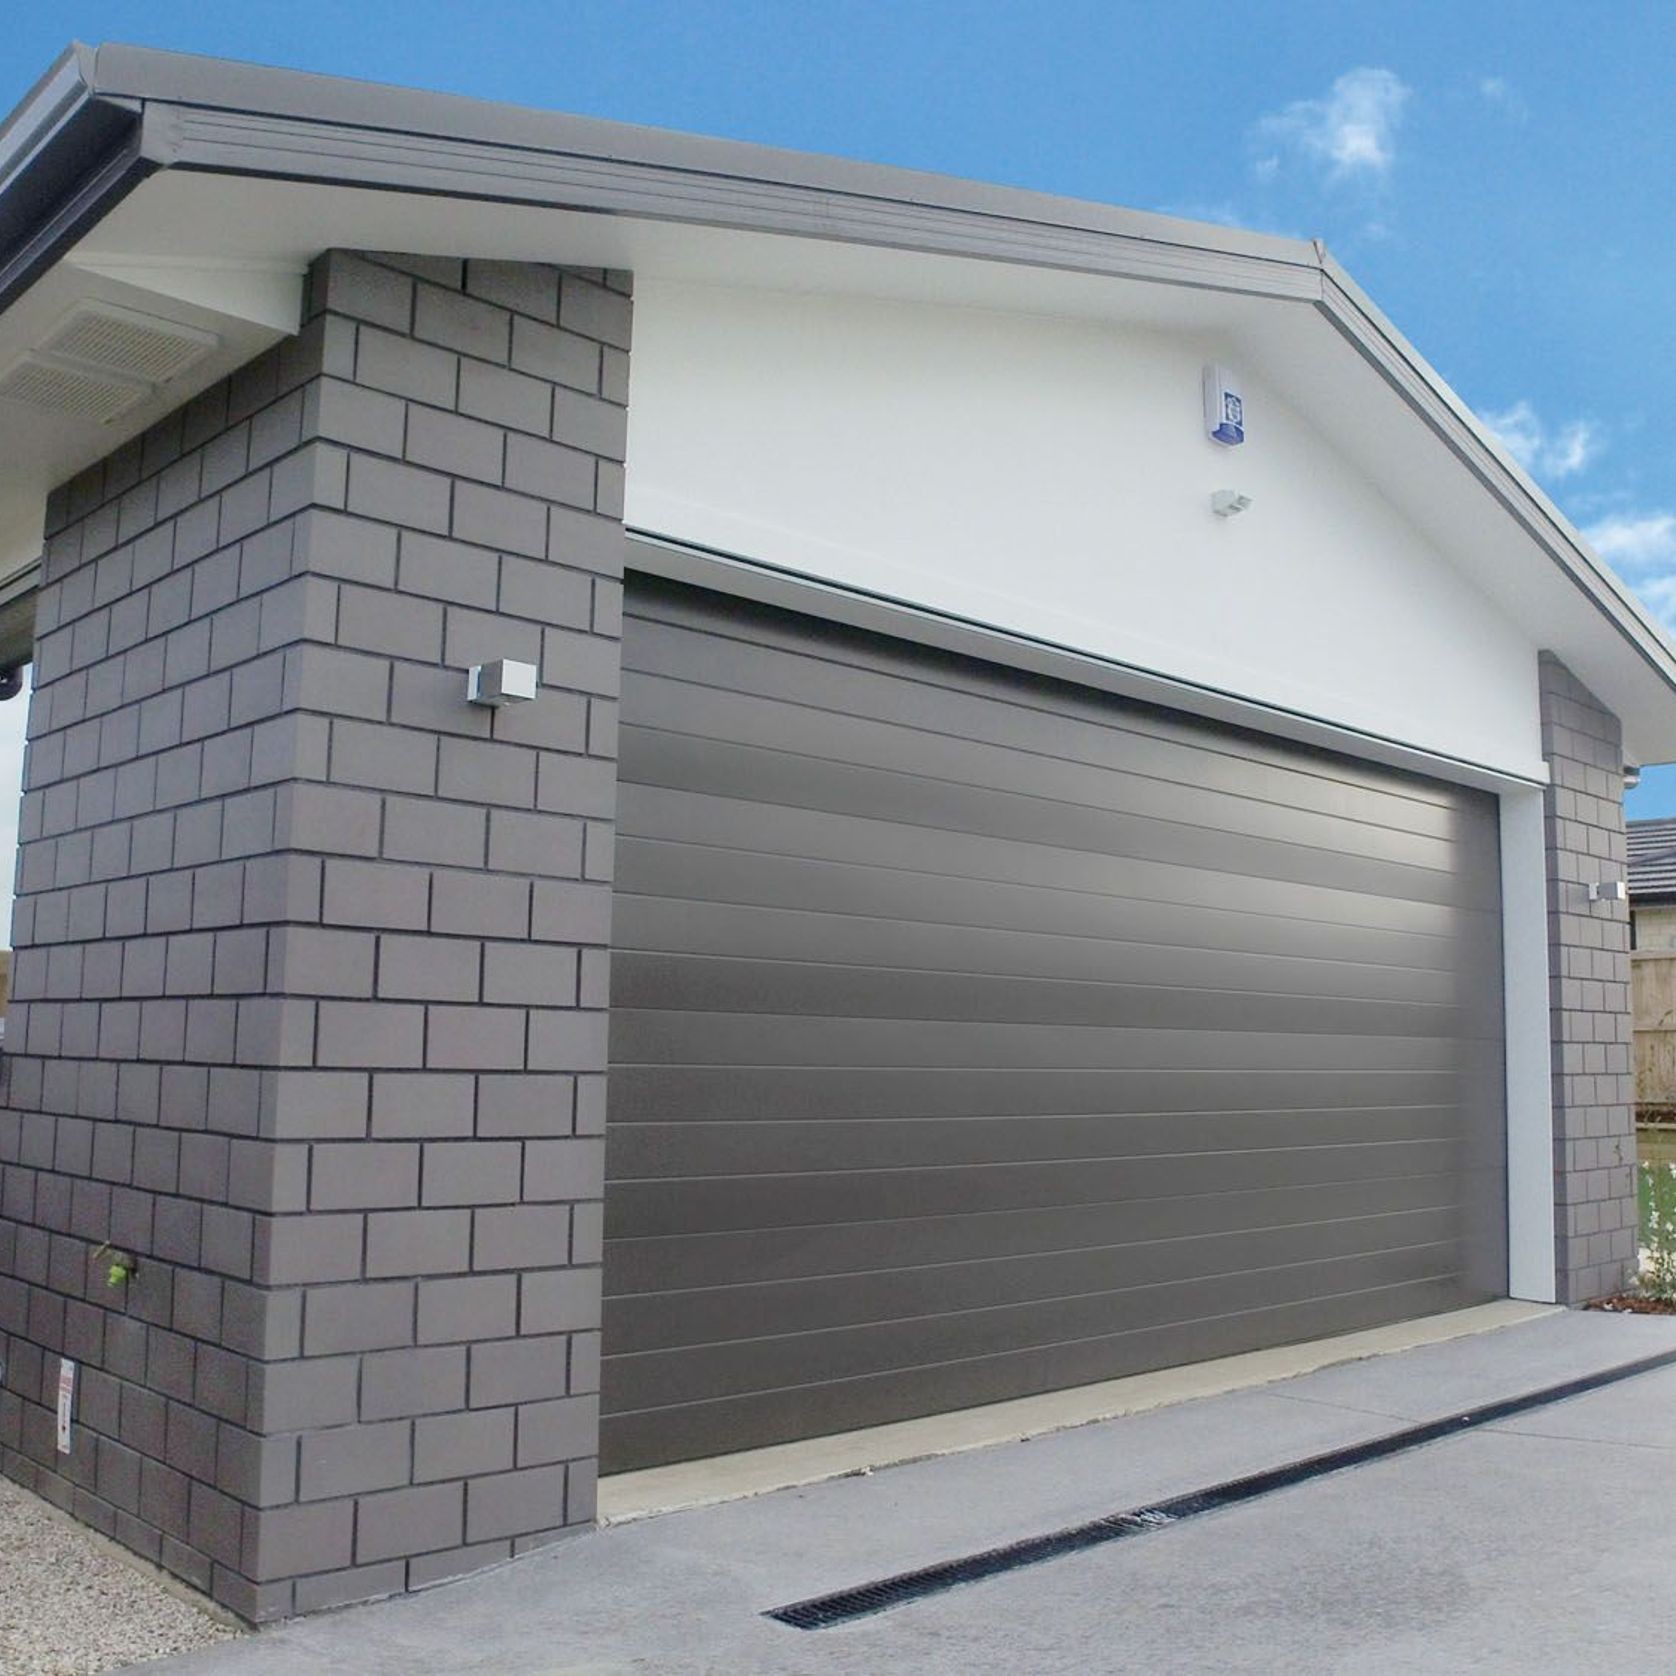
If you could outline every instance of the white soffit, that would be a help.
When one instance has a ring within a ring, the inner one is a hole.
[[[184,261],[172,256],[130,256],[113,259],[79,251],[67,264],[87,274],[146,291],[154,297],[171,299],[193,308],[267,328],[284,336],[294,332],[300,319],[306,262],[244,262],[203,259]]]
[[[1232,362],[1251,365],[1316,425],[1351,463],[1538,644],[1553,647],[1624,715],[1630,752],[1649,761],[1676,757],[1676,720],[1663,679],[1629,650],[1620,634],[1407,402],[1368,366],[1287,267],[1271,296],[805,238],[494,202],[166,170],[145,181],[103,221],[71,258],[80,283],[132,295],[142,284],[187,310],[232,308],[245,328],[228,339],[242,361],[274,339],[307,262],[331,246],[627,268],[641,275],[763,289],[857,294],[965,308],[1110,320],[1131,328],[1194,332],[1222,341]],[[16,325],[71,267],[65,263],[0,322],[0,366]],[[27,543],[0,524],[0,578]],[[141,408],[106,431],[138,429],[157,415]],[[74,470],[122,439],[109,437],[85,449]],[[0,462],[0,518],[11,489]]]
[[[175,253],[115,261],[70,259],[56,266],[0,319],[0,585],[35,563],[41,551],[45,497],[51,488],[100,458],[299,326],[304,272],[301,264],[200,262],[184,258]]]

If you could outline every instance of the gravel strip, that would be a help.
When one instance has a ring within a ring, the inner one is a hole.
[[[0,1479],[0,1672],[5,1676],[95,1676],[139,1662],[200,1647],[242,1634],[136,1563],[120,1556],[111,1545],[5,1479]]]

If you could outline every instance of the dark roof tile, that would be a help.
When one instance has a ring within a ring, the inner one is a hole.
[[[1632,899],[1637,896],[1676,895],[1676,816],[1627,822],[1629,885]]]

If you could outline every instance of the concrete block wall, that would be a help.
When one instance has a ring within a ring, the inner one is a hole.
[[[18,868],[13,1004],[0,1098],[0,1468],[256,1620],[419,1586],[517,1552],[594,1516],[608,934],[622,563],[621,485],[631,301],[626,276],[546,267],[331,253],[313,271],[306,329],[60,490],[50,508]],[[465,703],[465,667],[503,655],[540,664],[536,701],[492,713]],[[72,1450],[55,1451],[52,1404],[62,1357],[80,1365]],[[107,1240],[139,1256],[134,1279],[110,1287],[95,1254]]]
[[[1627,904],[1588,902],[1588,884],[1627,878],[1621,726],[1615,716],[1556,658],[1544,652],[1539,668],[1543,752],[1552,776],[1543,800],[1547,857],[1558,1296],[1562,1302],[1581,1303],[1618,1291],[1633,1277],[1637,1259],[1632,1011],[1629,988],[1629,924]]]

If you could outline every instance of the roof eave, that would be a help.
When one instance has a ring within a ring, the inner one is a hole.
[[[141,155],[142,106],[140,102],[94,91],[92,50],[74,43],[59,57],[0,128],[0,309],[4,309],[157,165]]]
[[[1676,645],[1555,504],[1506,451],[1499,439],[1465,404],[1323,246],[1320,250],[1325,285],[1322,309],[1443,440],[1459,461],[1514,517],[1557,566],[1605,614],[1636,653],[1668,684],[1676,688]]]
[[[801,236],[1193,286],[1306,302],[1322,312],[1592,603],[1667,687],[1676,692],[1676,648],[1572,526],[1319,243],[1310,243],[929,174],[343,79],[115,45],[68,49],[0,130],[0,309],[152,170],[167,167],[521,203]]]

